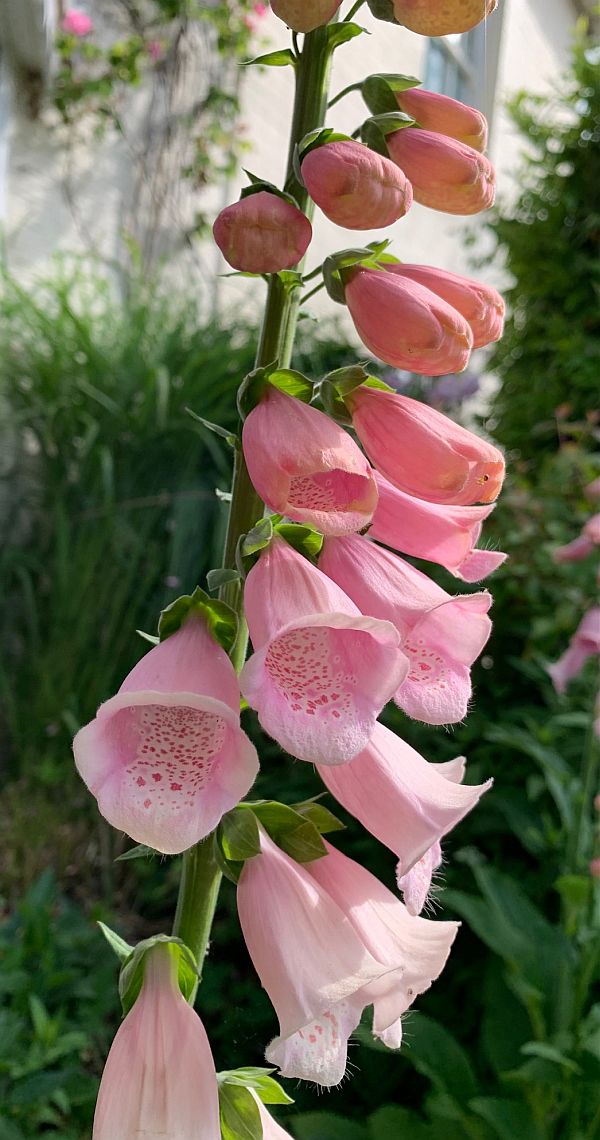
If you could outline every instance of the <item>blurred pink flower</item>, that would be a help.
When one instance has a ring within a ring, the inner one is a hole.
[[[157,40],[152,40],[147,42],[146,46],[146,50],[148,54],[155,62],[161,59],[164,51],[163,44]]]
[[[566,690],[568,683],[578,675],[589,658],[600,653],[600,605],[589,609],[584,615],[567,648],[557,661],[545,667],[550,675],[555,689],[558,694],[563,694]]]
[[[78,9],[68,9],[65,13],[62,22],[62,28],[65,33],[79,38],[83,38],[92,32],[94,27],[93,22],[89,16],[84,12]]]

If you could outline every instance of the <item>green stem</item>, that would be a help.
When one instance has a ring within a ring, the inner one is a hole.
[[[362,86],[362,81],[349,85],[336,94],[328,103],[328,108],[331,109],[348,94],[357,90],[361,90]]]
[[[293,193],[301,209],[310,217],[313,207],[306,190],[294,176],[293,159],[296,146],[308,131],[323,125],[326,112],[331,51],[326,27],[321,27],[305,36],[302,52],[295,70],[296,84],[285,187]],[[213,853],[212,835],[184,854],[183,866],[173,932],[185,942],[197,957],[200,971],[206,954],[221,878]],[[301,289],[286,287],[278,274],[270,276],[265,310],[257,352],[255,366],[262,367],[277,361],[281,367],[289,366],[296,329]],[[231,504],[222,567],[234,567],[239,536],[249,531],[262,514],[263,504],[251,483],[242,450],[238,448],[235,455]],[[237,672],[241,669],[246,657],[248,634],[243,614],[243,594],[239,581],[224,586],[220,596],[237,611],[239,623],[238,636],[230,657]]]
[[[301,299],[303,304],[311,298],[325,287],[325,282],[321,282],[306,294],[303,295]]]

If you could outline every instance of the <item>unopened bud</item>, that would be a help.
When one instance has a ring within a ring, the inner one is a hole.
[[[312,230],[309,220],[297,207],[276,194],[264,190],[250,195],[227,207],[218,216],[213,227],[214,238],[225,259],[234,269],[254,273],[273,273],[295,266],[303,257],[312,239]]]

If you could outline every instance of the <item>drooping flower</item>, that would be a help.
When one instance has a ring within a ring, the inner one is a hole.
[[[93,1140],[132,1140],[160,1138],[164,1140],[220,1140],[217,1080],[209,1043],[201,1020],[181,994],[177,979],[177,964],[167,946],[159,944],[147,952],[144,959],[144,975],[140,994],[118,1030],[110,1050],[102,1077],[93,1126]]]
[[[410,183],[398,166],[390,160],[358,142],[349,139],[326,144],[310,151],[303,160],[301,167],[302,177],[310,196],[328,218],[339,226],[359,230],[388,226],[406,214],[412,204],[412,189]]]
[[[72,35],[78,38],[83,38],[93,32],[94,26],[92,19],[84,12],[78,9],[68,9],[65,13],[62,22],[62,30],[68,35]]]
[[[407,494],[439,504],[468,505],[495,500],[501,490],[505,472],[504,457],[495,446],[461,426],[440,412],[421,402],[399,394],[360,385],[345,398],[352,415],[353,426],[371,461],[385,478]]]
[[[488,125],[485,116],[476,109],[448,96],[418,87],[395,92],[399,108],[414,119],[420,128],[437,132],[457,140],[481,152],[486,150],[488,135]]]
[[[569,543],[557,548],[553,552],[553,557],[554,561],[560,564],[574,562],[582,560],[589,556],[594,551],[594,542],[583,533]]]
[[[262,727],[288,751],[299,759],[322,764],[345,763],[366,746],[378,715],[406,676],[409,662],[399,648],[400,636],[389,622],[362,616],[356,605],[329,578],[282,540],[276,538],[248,574],[245,586],[245,608],[254,653],[242,670],[240,683],[245,699],[257,712]]]
[[[550,675],[555,689],[558,694],[564,693],[569,682],[580,673],[587,660],[600,652],[600,605],[589,609],[584,615],[570,641],[567,649],[557,661],[547,666],[547,671]]]
[[[470,30],[480,23],[496,9],[498,0],[449,0],[442,4],[437,0],[393,0],[394,14],[397,20],[410,30],[422,35],[438,37],[453,34],[461,34]]]
[[[500,552],[475,549],[483,523],[493,509],[493,504],[481,506],[442,506],[412,497],[397,488],[377,473],[376,478],[379,491],[379,500],[370,531],[371,537],[406,554],[438,563],[450,571],[454,576],[470,582],[481,581],[506,560],[506,555]]]
[[[470,667],[482,651],[491,633],[491,621],[487,615],[492,602],[490,594],[486,592],[452,596],[407,562],[365,538],[354,536],[343,539],[326,540],[319,562],[320,568],[344,590],[364,614],[392,622],[400,634],[402,648],[410,663],[408,675],[397,690],[394,700],[409,716],[430,724],[450,724],[462,720],[466,714],[471,693]]]
[[[239,690],[235,672],[225,651],[213,640],[202,617],[190,617],[177,632],[150,650],[130,672],[116,695],[100,706],[94,720],[78,731],[73,744],[76,765],[84,781],[97,800],[100,811],[110,823],[137,841],[167,854],[180,853],[210,833],[225,812],[231,809],[250,788],[259,769],[256,751],[239,724]]]
[[[327,1086],[338,1084],[345,1073],[348,1037],[356,1027],[363,1009],[370,999],[361,997],[363,987],[386,972],[386,966],[375,959],[355,932],[349,918],[310,874],[307,865],[297,863],[276,846],[265,833],[261,831],[261,854],[247,861],[241,874],[237,891],[238,913],[247,948],[256,970],[277,1014],[281,1033],[266,1049],[266,1059],[279,1067],[283,1075],[308,1080]]]
[[[400,1048],[402,1032],[401,1018],[418,995],[426,991],[442,971],[458,929],[457,922],[434,922],[411,916],[397,897],[363,867],[326,842],[328,855],[307,865],[310,875],[330,896],[348,918],[358,936],[373,956],[388,967],[389,972],[364,987],[361,994],[363,1001],[371,1001],[374,1007],[373,1034],[390,1048]]]
[[[399,265],[389,265],[388,271],[417,282],[434,292],[455,309],[465,318],[473,334],[473,348],[480,348],[499,340],[503,332],[505,312],[505,304],[500,294],[491,286],[432,266],[403,263]]]
[[[312,227],[307,217],[294,205],[276,194],[265,191],[260,191],[243,198],[221,211],[213,226],[214,239],[226,261],[236,270],[260,274],[273,273],[295,266],[303,258],[312,238]]]
[[[400,166],[412,184],[414,200],[425,206],[447,213],[465,216],[478,213],[492,206],[495,198],[495,172],[492,163],[477,150],[443,134],[418,128],[408,127],[387,135],[386,142],[390,157]]]
[[[491,781],[475,786],[465,786],[448,778],[448,771],[444,764],[431,764],[392,731],[378,723],[366,749],[347,765],[317,769],[327,788],[343,807],[360,821],[366,829],[398,857],[398,876],[406,875],[432,846],[447,834],[476,804],[481,796],[491,785]],[[460,763],[460,772],[464,771],[464,762]]]
[[[392,366],[431,375],[460,372],[467,366],[473,344],[473,335],[464,317],[438,296],[417,283],[385,270],[359,269],[353,273],[345,287],[345,300],[359,336],[374,355]]]
[[[371,467],[350,435],[324,413],[284,393],[271,385],[267,385],[262,399],[246,418],[242,436],[244,453],[251,480],[262,499],[272,509],[295,521],[312,525],[325,534],[345,534],[362,529],[370,522],[377,503],[377,488]]]
[[[341,0],[271,0],[271,6],[274,13],[294,31],[306,33],[328,22],[340,6]]]

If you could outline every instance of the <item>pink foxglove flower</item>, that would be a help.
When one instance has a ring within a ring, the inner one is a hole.
[[[328,22],[340,6],[341,0],[271,0],[271,6],[274,13],[294,31],[306,33]]]
[[[415,201],[427,207],[447,213],[464,216],[478,213],[492,206],[495,198],[495,171],[490,161],[478,151],[454,139],[440,133],[408,127],[387,135],[386,142],[390,158],[400,166],[411,182]]]
[[[583,533],[569,543],[563,546],[556,548],[553,552],[553,557],[554,561],[560,564],[580,561],[588,557],[594,551],[594,542]]]
[[[362,999],[374,1003],[373,1032],[389,1048],[400,1048],[402,1034],[401,1018],[417,997],[427,990],[443,969],[458,929],[457,922],[433,922],[411,916],[403,904],[365,868],[327,843],[328,855],[309,864],[308,869],[312,877],[329,895],[347,916],[356,933],[373,956],[388,967],[389,973],[363,988]]]
[[[452,596],[407,562],[363,537],[353,536],[347,538],[326,540],[319,562],[320,568],[340,586],[356,604],[363,614],[391,621],[399,632],[403,651],[410,660],[409,672],[395,695],[395,701],[409,716],[430,724],[456,723],[465,717],[471,693],[470,667],[482,651],[491,633],[491,622],[487,614],[492,602],[490,594],[486,592]]]
[[[443,36],[451,34],[462,34],[474,28],[495,10],[498,0],[447,0],[442,4],[437,0],[393,0],[394,15],[398,21],[410,30],[425,36]]]
[[[582,532],[583,536],[587,538],[595,545],[600,545],[600,512],[590,518],[584,526]]]
[[[437,132],[455,139],[481,152],[486,150],[488,136],[488,126],[486,118],[480,111],[459,101],[442,94],[417,87],[395,92],[400,110],[411,116],[420,128]]]
[[[221,211],[213,226],[214,239],[226,261],[236,270],[258,274],[275,272],[295,266],[303,257],[312,239],[312,228],[308,219],[296,206],[273,193],[261,191],[245,197]]]
[[[378,722],[366,749],[347,765],[332,767],[319,767],[318,772],[329,791],[347,811],[358,819],[366,829],[398,857],[398,876],[405,875],[433,845],[446,835],[476,804],[483,793],[489,789],[492,781],[476,786],[464,786],[449,779],[445,764],[430,764],[403,740]],[[461,773],[464,769],[462,762],[456,764],[456,770]]]
[[[286,543],[276,538],[247,576],[245,588],[245,609],[254,653],[242,670],[240,683],[245,699],[257,712],[262,727],[292,755],[314,763],[334,764],[347,762],[367,745],[379,713],[406,676],[409,663],[399,647],[400,637],[391,623],[361,615],[357,606],[334,583]]]
[[[136,840],[169,855],[183,851],[210,833],[225,814],[249,791],[258,771],[257,752],[239,725],[239,690],[235,672],[226,653],[210,635],[202,617],[190,617],[178,631],[150,650],[132,669],[116,695],[101,705],[94,720],[77,732],[73,745],[76,765],[82,778],[97,800],[100,811],[111,824]]]
[[[503,553],[475,549],[483,522],[493,510],[493,504],[482,506],[442,506],[406,495],[377,473],[379,501],[370,532],[371,537],[406,554],[440,564],[457,577],[470,582],[480,581],[494,571],[507,558]]]
[[[260,1117],[262,1128],[262,1140],[292,1140],[291,1134],[284,1129],[272,1116],[254,1090],[250,1088],[249,1090],[257,1105]]]
[[[350,435],[324,413],[282,392],[272,385],[267,385],[262,399],[246,418],[243,429],[243,449],[251,480],[262,499],[273,510],[295,521],[312,525],[325,534],[345,534],[362,529],[371,521],[377,502],[377,488],[371,467]]]
[[[594,499],[600,497],[600,476],[591,482],[584,487],[584,492],[589,499]]]
[[[65,13],[62,22],[62,29],[67,35],[71,35],[77,38],[83,38],[91,33],[94,27],[92,19],[84,12],[78,9],[68,9]]]
[[[501,490],[505,472],[505,464],[501,452],[490,443],[464,428],[440,412],[419,401],[398,394],[360,385],[345,398],[352,415],[353,426],[371,461],[386,479],[408,494],[439,504],[470,505],[495,500]]]
[[[583,617],[569,644],[568,648],[557,661],[547,667],[547,671],[550,675],[555,689],[558,694],[564,693],[569,682],[580,673],[589,658],[600,653],[600,605],[589,609]]]
[[[144,976],[140,994],[118,1030],[109,1053],[101,1082],[93,1126],[93,1140],[138,1140],[143,1137],[165,1140],[220,1140],[217,1080],[209,1043],[201,1020],[181,994],[177,979],[177,965],[167,946],[158,945],[146,953],[144,961]]]
[[[432,266],[403,263],[399,265],[390,265],[387,271],[417,282],[439,296],[461,314],[469,325],[473,334],[473,348],[480,348],[500,339],[503,333],[505,313],[505,304],[500,294],[492,286]]]
[[[310,151],[301,163],[302,177],[310,196],[328,218],[339,226],[359,230],[388,226],[406,214],[412,205],[412,188],[407,178],[396,164],[360,143],[350,139],[326,144]]]
[[[372,999],[362,996],[363,987],[386,972],[386,966],[375,959],[355,932],[350,920],[310,874],[308,866],[297,863],[277,847],[265,833],[261,832],[261,854],[247,861],[241,874],[237,892],[239,918],[250,957],[279,1018],[280,1034],[266,1049],[267,1062],[278,1066],[284,1076],[308,1080],[327,1086],[338,1084],[345,1073],[348,1037],[357,1025],[363,1009]]]
[[[351,276],[345,287],[345,299],[357,332],[366,346],[374,355],[392,366],[430,375],[438,375],[463,371],[467,366],[473,344],[473,335],[464,317],[438,296],[423,286],[386,270],[358,269]]]

